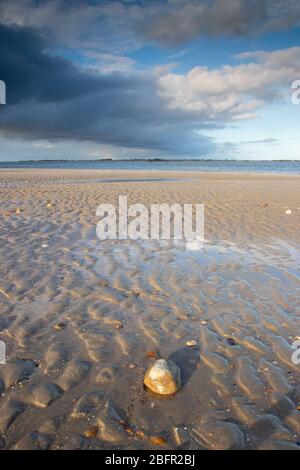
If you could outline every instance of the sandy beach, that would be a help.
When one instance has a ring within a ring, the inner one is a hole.
[[[300,176],[285,175],[179,172],[88,170],[0,170],[0,339],[6,343],[8,362],[0,367],[0,449],[300,449],[300,366],[292,362],[292,343],[300,338],[300,191]],[[205,242],[202,248],[183,242],[165,241],[99,240],[96,235],[96,207],[102,203],[117,204],[119,195],[127,195],[129,203],[205,204]],[[149,366],[159,357],[172,359],[181,370],[183,385],[176,395],[165,399],[152,394],[143,387],[143,378]]]

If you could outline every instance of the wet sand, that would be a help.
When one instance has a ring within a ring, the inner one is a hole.
[[[0,449],[300,449],[300,366],[291,361],[293,341],[300,337],[299,281],[300,195],[300,176],[204,173],[60,170],[1,170],[0,175],[0,339],[7,344],[7,365],[0,365]],[[130,203],[205,203],[205,243],[203,248],[183,242],[161,241],[99,241],[96,236],[96,207],[103,202],[117,204],[118,195],[127,195]],[[143,389],[144,374],[156,357],[171,358],[181,368],[183,387],[174,397],[160,398]],[[186,346],[193,339],[195,346]]]

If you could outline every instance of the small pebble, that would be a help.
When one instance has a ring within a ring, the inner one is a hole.
[[[175,363],[169,359],[158,359],[148,370],[145,376],[144,381],[145,386],[151,391],[159,395],[172,395],[178,391],[181,387],[181,375],[179,367]]]

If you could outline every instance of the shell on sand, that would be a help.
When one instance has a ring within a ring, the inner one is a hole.
[[[146,374],[144,379],[144,383],[147,388],[154,393],[161,395],[171,395],[177,392],[181,387],[181,377],[180,370],[176,364],[172,361],[168,359],[158,359],[148,370]]]

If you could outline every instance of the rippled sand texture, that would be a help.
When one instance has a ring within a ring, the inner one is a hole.
[[[288,176],[113,172],[109,171],[0,171],[0,338],[7,343],[7,365],[0,365],[0,448],[17,449],[124,449],[300,449],[300,367],[292,364],[292,342],[300,336],[299,301],[299,233],[300,223],[299,177]],[[119,194],[128,195],[130,203],[205,203],[205,236],[207,241],[202,250],[194,244],[165,242],[99,241],[96,237],[96,207],[103,202],[116,203]],[[171,358],[182,369],[183,387],[176,396],[162,399],[143,390],[143,376],[156,357]],[[197,343],[194,347],[185,344],[192,340]]]

